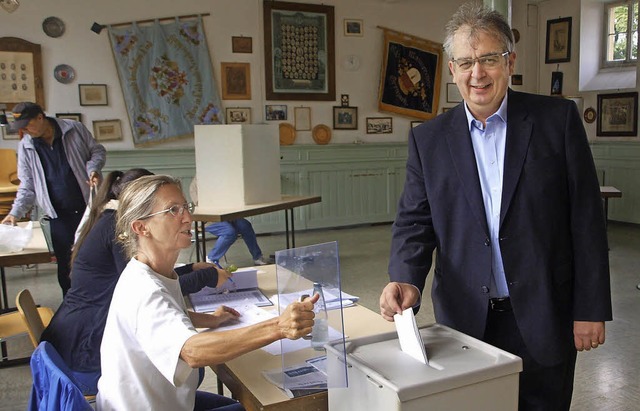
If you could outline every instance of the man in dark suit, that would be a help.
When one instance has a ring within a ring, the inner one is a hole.
[[[381,315],[387,320],[408,307],[418,308],[434,249],[436,253],[432,298],[437,321],[522,357],[524,370],[520,377],[520,410],[569,410],[577,351],[594,349],[605,342],[605,322],[612,319],[606,232],[597,176],[584,128],[574,103],[565,99],[514,92],[508,88],[516,57],[511,29],[502,16],[477,4],[463,4],[448,24],[444,48],[450,59],[449,67],[465,103],[410,131],[406,181],[393,231],[389,271],[391,280],[380,296]]]

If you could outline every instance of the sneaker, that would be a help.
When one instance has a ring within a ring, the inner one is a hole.
[[[217,264],[217,262],[216,261],[212,261],[209,257],[206,257],[205,262],[211,264]]]
[[[265,259],[264,256],[262,256],[255,260],[254,259],[254,264],[257,266],[261,266],[271,264],[273,264],[274,263],[268,260],[270,259]]]

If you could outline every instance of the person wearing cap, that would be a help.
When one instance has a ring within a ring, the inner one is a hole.
[[[105,147],[97,143],[87,128],[80,122],[70,120],[47,117],[39,105],[29,102],[24,102],[16,105],[12,110],[15,121],[9,125],[10,132],[19,132],[22,136],[18,149],[18,176],[20,184],[10,213],[2,220],[2,224],[15,224],[18,219],[23,218],[36,203],[50,224],[52,246],[57,260],[58,280],[64,295],[70,287],[70,257],[76,229],[84,213],[92,186],[97,186],[101,178],[101,170],[105,163],[106,153]]]

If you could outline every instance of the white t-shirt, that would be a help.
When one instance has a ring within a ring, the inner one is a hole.
[[[112,298],[101,347],[101,363],[102,375],[98,383],[97,408],[101,410],[147,409],[152,410],[193,410],[198,376],[197,369],[190,368],[179,356],[185,341],[197,333],[190,320],[180,288],[178,279],[169,279],[155,272],[151,268],[135,259],[131,259],[119,279]]]

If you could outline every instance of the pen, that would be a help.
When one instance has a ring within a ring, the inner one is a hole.
[[[212,263],[214,264],[214,265],[223,270],[225,269],[223,268],[221,268],[223,267],[219,264],[220,263],[216,261]],[[231,278],[233,277],[229,277],[228,279],[231,283],[235,285],[235,283],[233,279]]]

